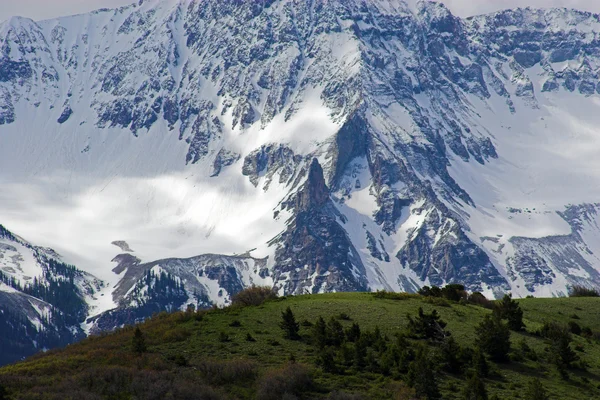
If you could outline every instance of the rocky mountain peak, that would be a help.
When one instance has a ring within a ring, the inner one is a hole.
[[[317,158],[313,158],[309,167],[307,179],[303,187],[298,193],[296,203],[296,211],[306,211],[324,206],[329,200],[329,189],[326,184],[324,176],[323,170]]]

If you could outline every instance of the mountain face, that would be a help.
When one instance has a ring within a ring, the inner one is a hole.
[[[0,338],[0,364],[13,362],[42,350],[65,345],[85,337],[85,333],[81,326],[88,314],[93,311],[92,303],[96,294],[102,289],[103,283],[88,274],[62,262],[59,255],[51,249],[34,246],[13,234],[0,225]]]
[[[440,4],[423,1],[411,6],[400,0],[312,0],[308,1],[154,0],[116,9],[40,22],[14,17],[0,27],[0,222],[32,240],[57,249],[71,263],[105,283],[84,329],[95,331],[133,322],[160,310],[228,303],[230,295],[252,284],[272,285],[282,293],[386,289],[412,291],[421,286],[458,282],[492,297],[509,291],[516,295],[563,295],[571,284],[600,286],[599,177],[597,157],[600,96],[600,16],[568,9],[517,9],[461,20]]]

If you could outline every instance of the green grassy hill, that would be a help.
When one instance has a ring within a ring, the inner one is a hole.
[[[341,293],[282,298],[268,301],[258,306],[236,307],[218,310],[157,315],[139,327],[144,337],[136,352],[132,343],[135,328],[129,327],[104,336],[92,337],[65,349],[52,351],[0,369],[0,383],[5,389],[5,398],[12,399],[289,399],[331,398],[336,399],[417,399],[408,383],[414,384],[415,364],[420,352],[425,354],[444,399],[463,399],[466,382],[475,373],[468,348],[475,348],[477,327],[492,310],[476,305],[423,296],[362,293]],[[558,298],[554,299],[525,299],[517,301],[524,312],[525,331],[511,333],[510,361],[498,364],[488,360],[490,373],[482,379],[490,399],[527,399],[532,379],[539,379],[551,399],[599,399],[600,393],[600,298]],[[447,324],[446,329],[462,349],[449,350],[465,359],[459,371],[448,372],[446,342],[420,339],[410,331],[408,315],[415,319],[421,306],[426,314],[435,309]],[[582,333],[572,335],[570,346],[579,358],[567,371],[568,377],[561,377],[553,362],[552,341],[540,333],[547,321],[555,321],[578,333],[577,327],[584,328]],[[360,356],[358,341],[320,347],[315,336],[315,324],[321,315],[327,322],[333,317],[345,330],[358,323],[365,345]],[[289,306],[300,326],[300,340],[287,340],[280,326],[282,314]]]

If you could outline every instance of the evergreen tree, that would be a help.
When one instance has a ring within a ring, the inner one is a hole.
[[[545,389],[539,379],[535,379],[530,382],[525,395],[525,400],[549,400],[549,397]]]
[[[328,344],[333,346],[338,347],[345,341],[345,335],[343,327],[339,321],[332,316],[327,324],[326,335]]]
[[[353,365],[356,370],[361,371],[365,367],[366,363],[367,348],[366,341],[362,336],[354,345],[354,356]]]
[[[286,307],[288,308],[282,313],[282,320],[280,323],[281,328],[284,332],[284,336],[288,339],[292,340],[296,340],[300,339],[299,330],[299,324],[296,320],[294,315],[290,307]]]
[[[424,347],[420,347],[418,351],[415,359],[411,364],[409,368],[408,378],[408,382],[415,390],[417,397],[427,400],[437,400],[441,398],[435,374],[435,370],[433,362],[430,359]]]
[[[523,322],[523,312],[519,305],[516,301],[512,299],[511,295],[506,294],[498,305],[495,309],[495,311],[502,320],[507,320],[508,325],[509,329],[515,331],[519,331],[523,330],[525,326]]]
[[[445,339],[448,334],[444,329],[446,324],[440,317],[440,316],[435,309],[429,314],[424,313],[423,309],[419,307],[417,318],[413,319],[409,314],[407,317],[409,321],[409,328],[412,334],[421,338],[437,341],[441,341]]]
[[[463,396],[464,400],[488,400],[488,397],[484,382],[479,378],[478,374],[474,374],[467,382],[465,387],[463,391]]]
[[[355,342],[360,338],[361,334],[361,332],[360,327],[358,323],[353,323],[351,327],[349,327],[346,331],[346,338],[348,342]]]
[[[140,354],[141,354],[147,351],[147,348],[144,336],[139,327],[140,326],[136,326],[132,340],[132,348],[135,353]]]
[[[443,367],[446,371],[450,373],[457,374],[461,372],[462,366],[462,362],[460,358],[460,355],[462,351],[461,347],[452,336],[445,340],[440,349],[441,351],[441,359]]]
[[[508,361],[508,355],[510,351],[510,331],[507,325],[495,314],[494,316],[486,315],[483,321],[478,326],[476,331],[477,337],[477,343],[480,348],[491,357],[491,359],[497,362],[503,362]]]
[[[481,377],[489,377],[489,366],[486,358],[484,352],[478,346],[473,355],[473,366],[475,370],[475,373]]]
[[[334,373],[338,373],[338,368],[335,361],[335,353],[329,348],[320,353],[318,361],[324,372]]]
[[[313,338],[316,345],[321,349],[325,347],[327,343],[327,328],[326,323],[322,317],[320,316],[317,320],[312,329],[313,333]]]
[[[570,344],[572,340],[572,337],[568,327],[557,323],[552,322],[550,323],[545,323],[541,330],[542,335],[551,342],[550,343],[548,348],[550,361],[555,365],[559,373],[564,379],[568,378],[568,370],[573,362],[577,361],[579,358],[575,352],[571,349]]]

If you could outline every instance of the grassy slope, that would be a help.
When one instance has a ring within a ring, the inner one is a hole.
[[[260,376],[246,381],[218,383],[219,390],[235,398],[254,398],[256,382],[266,370],[284,365],[292,354],[299,363],[305,363],[313,368],[317,389],[307,398],[324,397],[331,389],[366,393],[371,398],[391,398],[390,384],[391,378],[369,373],[348,373],[342,376],[324,373],[314,365],[317,350],[306,341],[286,341],[279,326],[281,311],[290,305],[298,321],[308,320],[314,322],[318,316],[329,317],[345,313],[352,317],[352,321],[339,321],[345,326],[358,321],[362,330],[373,329],[377,326],[390,337],[407,326],[406,313],[415,314],[420,306],[427,312],[435,308],[448,324],[447,328],[462,346],[472,346],[475,338],[475,327],[489,311],[476,306],[454,304],[450,307],[430,304],[418,297],[401,300],[378,299],[366,293],[299,296],[266,303],[262,306],[212,311],[205,314],[201,321],[178,314],[154,318],[140,327],[147,337],[149,352],[142,357],[136,357],[130,350],[132,329],[125,329],[111,335],[87,339],[81,343],[29,359],[25,362],[0,369],[0,380],[16,398],[26,398],[27,391],[44,391],[50,399],[55,391],[58,399],[63,386],[80,384],[83,378],[74,378],[94,369],[121,366],[127,369],[144,369],[161,373],[188,374],[192,377],[200,373],[194,368],[204,360],[248,359],[256,361]],[[573,371],[569,382],[562,381],[553,367],[543,360],[545,344],[542,339],[525,333],[521,334],[512,333],[513,349],[522,339],[542,357],[540,361],[512,362],[504,365],[492,364],[494,375],[486,381],[489,394],[497,393],[501,399],[519,399],[532,376],[540,378],[554,399],[600,399],[600,344],[575,335],[572,346],[581,345],[584,352],[577,352],[590,366],[587,372]],[[547,319],[566,323],[571,320],[600,332],[600,298],[563,298],[558,299],[525,299],[520,301],[528,331],[533,331]],[[444,375],[440,385],[445,399],[459,399],[464,378]],[[184,355],[190,366],[180,367],[174,360],[176,355]],[[223,342],[219,339],[222,332],[226,332],[232,341]],[[309,336],[309,328],[301,327],[301,334]],[[247,332],[255,338],[256,342],[246,341]],[[240,327],[229,326],[235,320],[242,322]],[[575,313],[580,319],[573,319]]]

